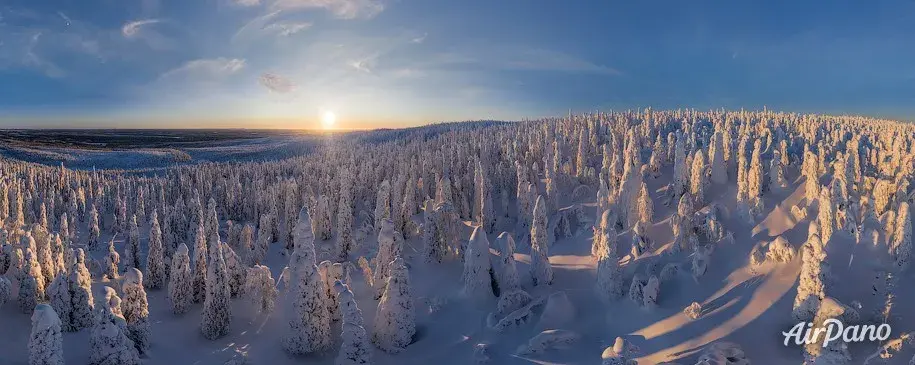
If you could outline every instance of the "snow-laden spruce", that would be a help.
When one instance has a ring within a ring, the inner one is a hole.
[[[821,300],[826,297],[825,290],[830,271],[825,249],[817,232],[818,228],[814,221],[810,226],[810,234],[806,242],[801,249],[802,260],[796,297],[794,301],[792,314],[794,319],[800,321],[809,321],[813,319]]]
[[[553,273],[551,265],[549,261],[549,244],[548,226],[545,202],[542,196],[538,196],[536,200],[530,236],[531,236],[531,260],[530,273],[534,285],[551,285],[553,278]]]
[[[32,313],[36,305],[44,299],[45,295],[45,290],[44,277],[41,271],[41,267],[36,259],[31,247],[27,247],[25,252],[24,263],[25,267],[22,270],[22,274],[19,279],[18,298],[18,304],[23,313]]]
[[[339,305],[339,310],[342,314],[342,321],[341,346],[335,361],[334,365],[357,365],[361,364],[366,365],[374,363],[372,355],[373,351],[369,343],[367,333],[364,327],[362,312],[358,307],[353,294],[349,287],[340,281],[336,281],[333,286],[334,290],[337,294]]]
[[[294,249],[288,266],[290,278],[284,302],[285,316],[288,326],[282,341],[282,346],[286,352],[296,355],[312,353],[319,353],[329,350],[332,343],[330,327],[331,319],[327,309],[324,284],[317,269],[314,242],[314,235],[308,210],[303,206],[299,213],[297,222],[294,228]]]
[[[91,288],[92,280],[91,275],[86,265],[86,259],[84,251],[80,248],[75,250],[75,259],[68,276],[68,280],[69,294],[71,302],[71,324],[75,330],[78,330],[91,327],[93,321],[94,301]]]
[[[339,305],[337,295],[333,285],[339,280],[344,280],[344,266],[340,263],[333,263],[327,260],[325,260],[318,265],[319,273],[324,286],[326,295],[325,298],[328,311],[333,321],[337,321],[341,319],[341,314],[339,310]]]
[[[149,311],[147,297],[144,286],[142,273],[137,268],[131,268],[126,271],[123,279],[122,290],[124,297],[121,303],[121,311],[128,327],[128,336],[133,342],[136,349],[141,356],[148,353],[150,344],[150,332]]]
[[[607,231],[602,234],[601,243],[600,255],[598,259],[595,289],[599,299],[605,302],[610,302],[619,299],[623,293],[623,274],[619,265],[619,260],[616,253],[617,239],[617,234],[615,228],[611,226]]]
[[[208,249],[207,244],[207,237],[203,223],[197,225],[196,233],[194,237],[194,259],[192,265],[193,276],[192,285],[193,302],[198,303],[204,301],[206,294],[206,287],[208,267],[207,266]]]
[[[104,276],[109,280],[116,280],[119,276],[119,271],[120,255],[116,250],[114,244],[115,237],[113,236],[109,241],[107,247],[107,252],[104,258]]]
[[[240,258],[228,244],[222,242],[222,250],[227,269],[229,276],[229,283],[230,293],[232,297],[238,296],[243,288],[246,272],[246,268]]]
[[[205,296],[201,320],[201,331],[205,338],[215,340],[228,334],[232,322],[231,303],[231,293],[229,285],[230,277],[224,257],[218,231],[211,236],[208,249],[210,256],[210,263],[207,268]]]
[[[255,310],[256,313],[269,314],[273,311],[278,293],[275,282],[271,275],[269,267],[258,265],[247,269],[244,293]]]
[[[371,341],[381,350],[391,353],[396,353],[404,349],[411,343],[416,330],[412,288],[410,282],[409,273],[403,259],[398,257],[391,262],[390,269],[390,274],[387,278],[384,292],[378,304]]]
[[[12,287],[10,280],[5,277],[0,276],[0,309],[2,309],[4,305],[11,299]]]
[[[140,269],[141,268],[139,231],[135,214],[131,219],[129,225],[128,236],[125,248],[125,254],[124,258],[125,266],[125,271],[134,268]]]
[[[266,263],[266,259],[270,244],[272,240],[271,234],[269,229],[271,220],[270,216],[266,214],[262,214],[259,221],[256,242],[252,251],[251,262],[254,264],[262,264]]]
[[[39,304],[35,309],[31,317],[32,327],[28,345],[29,351],[29,365],[63,365],[64,361],[63,356],[61,322],[57,314],[52,307],[46,304]]]
[[[374,260],[373,282],[375,287],[375,299],[380,298],[384,291],[384,286],[389,275],[391,262],[397,257],[401,255],[403,248],[403,240],[398,231],[396,233],[393,222],[389,219],[383,219],[381,223],[380,229],[377,240],[379,249]]]
[[[520,279],[514,255],[515,251],[515,242],[513,236],[508,232],[502,232],[496,239],[497,247],[500,253],[498,257],[498,263],[495,267],[498,271],[498,275],[496,275],[496,281],[500,292],[507,292],[519,289],[521,288]]]
[[[491,273],[490,246],[485,229],[481,226],[476,226],[471,234],[468,249],[465,253],[462,281],[463,285],[462,294],[471,299],[484,301],[493,297],[492,278]]]
[[[48,287],[47,292],[49,303],[54,310],[58,315],[61,329],[68,332],[72,332],[76,330],[71,323],[72,306],[69,289],[69,284],[65,273],[56,277]]]
[[[148,251],[146,265],[145,285],[152,289],[159,289],[165,285],[166,277],[164,251],[162,236],[157,211],[153,210],[150,220],[149,238],[148,245]]]
[[[89,365],[140,365],[139,355],[132,340],[128,336],[129,331],[120,309],[121,301],[113,288],[105,286],[104,295],[97,304],[96,322],[91,331],[89,339],[90,354]]]
[[[193,301],[194,292],[193,291],[193,279],[190,267],[188,248],[183,242],[176,251],[172,259],[171,270],[169,277],[168,290],[168,300],[174,314],[182,314],[186,312]]]

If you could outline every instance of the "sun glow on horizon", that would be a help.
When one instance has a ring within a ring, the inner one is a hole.
[[[327,130],[332,129],[334,128],[336,121],[336,116],[334,112],[330,111],[327,111],[323,114],[321,122],[323,129]]]

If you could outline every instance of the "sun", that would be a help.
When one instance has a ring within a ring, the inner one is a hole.
[[[334,126],[336,122],[336,115],[331,111],[327,111],[323,114],[321,122],[323,129],[327,130],[328,129],[332,129]]]

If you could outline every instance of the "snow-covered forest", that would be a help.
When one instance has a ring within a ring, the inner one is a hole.
[[[904,286],[912,277],[912,205],[915,198],[915,125],[871,118],[742,111],[658,111],[649,109],[506,123],[452,123],[407,129],[327,135],[301,155],[280,160],[187,164],[149,173],[126,170],[77,170],[4,158],[0,164],[0,364],[205,364],[663,364],[915,364],[915,348],[908,333],[915,330],[915,294]],[[892,339],[881,342],[784,345],[782,333],[801,320],[820,327],[831,318],[851,324],[891,324]]]

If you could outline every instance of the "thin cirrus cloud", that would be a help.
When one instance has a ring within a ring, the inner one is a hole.
[[[140,34],[141,30],[145,27],[154,24],[160,23],[163,20],[159,19],[146,19],[142,20],[133,21],[129,22],[124,25],[121,30],[122,35],[127,38],[131,38],[135,37]]]
[[[277,23],[269,24],[263,28],[264,31],[271,32],[283,37],[292,35],[309,28],[313,25],[307,22],[279,22]]]
[[[279,10],[295,10],[318,9],[324,9],[330,12],[336,17],[342,19],[366,19],[374,17],[383,11],[385,7],[380,1],[374,0],[277,0],[271,6],[272,9]]]
[[[170,70],[160,75],[160,79],[182,79],[186,78],[207,79],[217,79],[229,76],[237,73],[246,67],[246,62],[244,59],[219,57],[211,59],[198,59],[190,61],[176,68]]]

